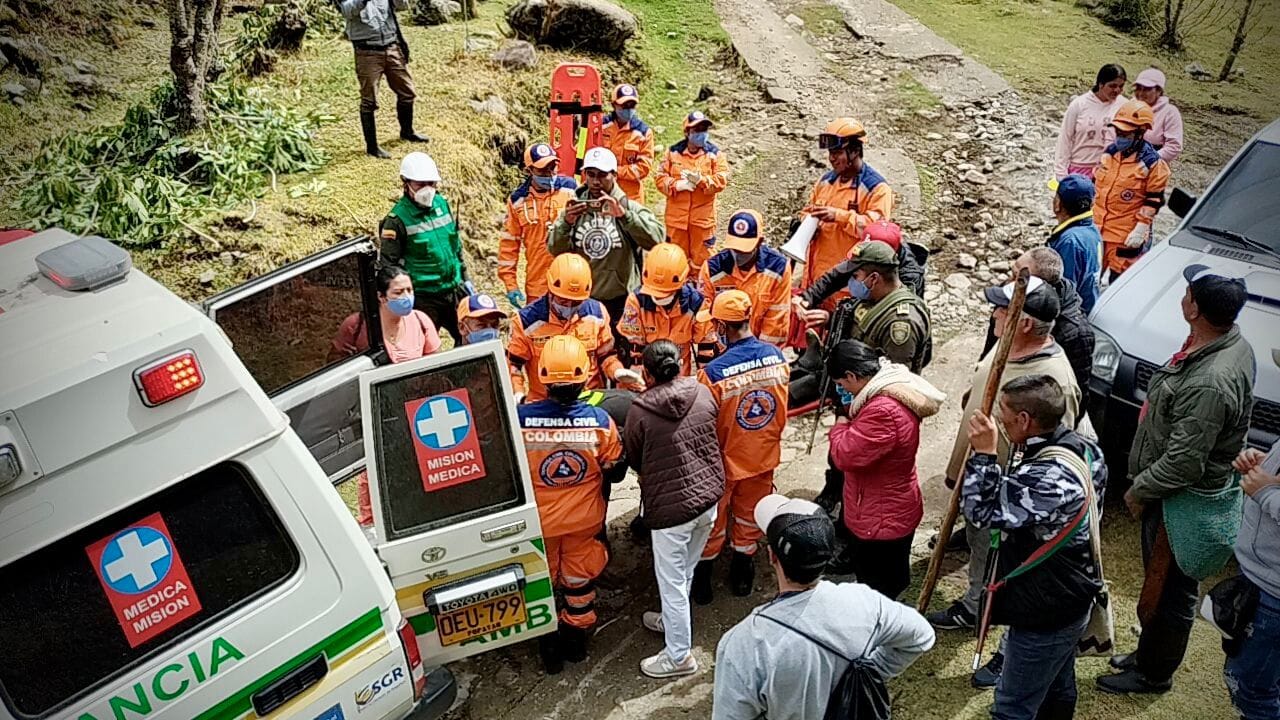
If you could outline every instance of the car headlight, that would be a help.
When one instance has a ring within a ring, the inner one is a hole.
[[[1092,376],[1108,384],[1112,383],[1116,375],[1122,354],[1120,347],[1113,338],[1094,327],[1095,343],[1091,372]]]

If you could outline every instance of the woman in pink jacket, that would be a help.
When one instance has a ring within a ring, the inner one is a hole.
[[[1134,91],[1135,99],[1140,100],[1152,108],[1154,119],[1152,127],[1146,132],[1144,139],[1156,149],[1160,157],[1169,165],[1181,154],[1183,147],[1183,121],[1180,109],[1171,102],[1164,92],[1166,80],[1164,73],[1156,68],[1150,67],[1140,72],[1134,83]]]
[[[840,418],[830,432],[830,454],[835,466],[845,474],[841,517],[847,548],[829,567],[830,574],[855,574],[858,580],[894,600],[910,584],[910,553],[915,530],[923,516],[923,497],[919,486],[916,461],[922,419],[937,413],[945,396],[933,386],[901,365],[890,363],[875,350],[860,341],[846,340],[837,345],[829,360],[828,370],[835,383],[854,397],[847,418]]]
[[[1054,168],[1055,178],[1060,180],[1070,174],[1081,174],[1091,179],[1100,163],[1104,150],[1115,138],[1110,123],[1117,109],[1128,100],[1122,95],[1127,79],[1126,71],[1117,64],[1107,64],[1098,71],[1092,90],[1072,99],[1065,113],[1056,148]]]

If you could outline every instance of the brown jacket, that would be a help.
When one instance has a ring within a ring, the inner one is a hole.
[[[664,529],[691,521],[716,504],[724,493],[725,477],[716,431],[717,407],[708,388],[693,378],[681,376],[665,384],[652,387],[637,397],[628,412],[624,432],[624,443],[628,460],[638,473],[645,524],[652,529]]]

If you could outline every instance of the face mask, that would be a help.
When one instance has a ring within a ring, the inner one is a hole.
[[[869,298],[870,293],[870,289],[864,282],[854,278],[850,278],[847,288],[850,294],[854,299],[861,300],[865,300]]]
[[[755,252],[746,252],[731,250],[734,261],[737,266],[741,268],[749,266],[754,258]]]
[[[626,123],[630,123],[635,117],[637,111],[633,108],[617,108],[615,111],[615,117],[620,121]]]
[[[411,293],[387,301],[388,309],[397,316],[402,317],[408,316],[412,311],[414,307],[414,295]]]
[[[436,193],[436,188],[429,186],[425,186],[413,193],[413,201],[420,206],[425,207],[431,207]]]
[[[705,146],[709,138],[709,133],[706,131],[692,132],[688,137],[689,143],[694,146],[700,148]]]
[[[478,343],[490,340],[494,340],[499,338],[499,332],[497,328],[484,328],[467,333],[467,342],[470,344]]]
[[[563,320],[567,320],[572,317],[578,308],[579,304],[576,303],[566,306],[553,301],[549,303],[552,309],[559,318]]]
[[[552,188],[554,183],[554,176],[547,176],[531,175],[532,183],[538,190],[548,190]]]
[[[1116,148],[1121,152],[1125,152],[1129,150],[1133,147],[1135,140],[1131,137],[1116,137],[1115,144]]]
[[[655,304],[661,307],[666,307],[671,305],[676,299],[676,295],[672,294],[664,298],[653,298]]]

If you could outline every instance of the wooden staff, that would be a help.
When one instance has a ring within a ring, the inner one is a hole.
[[[980,410],[984,415],[991,416],[1007,362],[1017,323],[1024,305],[1030,274],[1024,267],[1017,275],[1014,286],[1014,292],[1009,305],[1004,328],[996,348],[982,398]],[[938,536],[918,600],[917,608],[921,613],[927,609],[939,578],[942,563],[960,508],[963,479],[963,475],[955,480],[947,510],[943,517]],[[965,432],[965,428],[961,427],[959,432]]]

